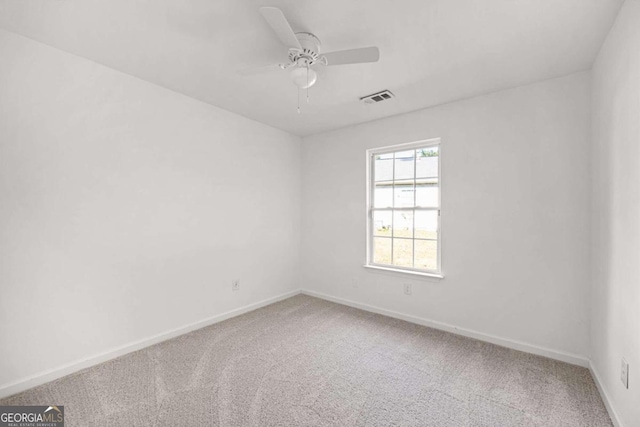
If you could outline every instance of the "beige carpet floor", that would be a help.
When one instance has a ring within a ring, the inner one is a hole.
[[[1,401],[2,405],[14,404],[65,405],[66,426],[422,426],[534,426],[557,427],[582,426],[611,426],[610,421],[589,371],[579,367],[305,296],[301,295],[96,366]]]

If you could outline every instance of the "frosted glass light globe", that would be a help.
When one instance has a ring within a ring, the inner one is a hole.
[[[315,84],[317,80],[317,73],[312,69],[304,67],[297,67],[292,70],[291,74],[293,82],[300,88],[303,89],[309,88]]]

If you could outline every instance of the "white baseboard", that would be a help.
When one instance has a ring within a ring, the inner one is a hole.
[[[38,373],[28,378],[22,379],[12,383],[0,386],[0,398],[4,398],[43,384],[90,367],[161,342],[187,333],[237,316],[293,296],[299,294],[300,290],[295,290],[232,310],[206,319],[161,333],[78,361],[69,363],[56,368]]]
[[[550,358],[572,364],[584,367],[589,367],[589,360],[585,357],[578,355],[564,352],[526,343],[519,341],[495,336],[468,329],[462,328],[452,325],[419,317],[405,314],[333,296],[313,291],[302,289],[301,293],[345,305],[394,318],[429,327],[476,339],[509,348]]]
[[[612,405],[608,395],[600,378],[597,371],[591,362],[589,364],[589,369],[607,410],[611,419],[611,420],[615,427],[623,427],[623,426],[617,413]]]

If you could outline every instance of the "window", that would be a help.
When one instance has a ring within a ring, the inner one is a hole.
[[[369,172],[368,181],[368,209],[367,226],[368,232],[367,267],[389,269],[441,277],[440,212],[440,139],[435,139],[371,150],[367,151]]]

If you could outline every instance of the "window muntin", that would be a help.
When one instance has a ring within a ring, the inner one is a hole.
[[[441,254],[440,235],[440,141],[436,139],[368,151],[369,178],[368,189],[368,265],[425,273],[440,274]]]

